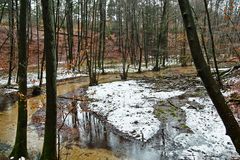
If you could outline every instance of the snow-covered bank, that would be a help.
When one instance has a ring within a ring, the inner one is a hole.
[[[62,80],[70,78],[78,77],[83,76],[89,76],[86,74],[82,74],[77,72],[73,72],[68,70],[64,68],[58,68],[57,73],[57,80]],[[39,84],[38,73],[36,72],[29,72],[27,75],[27,87],[29,88],[34,86],[38,86]],[[0,86],[3,86],[7,84],[8,80],[8,76],[4,75],[6,76],[0,76]],[[12,78],[12,85],[16,86],[17,89],[16,79],[16,76],[14,75]],[[43,75],[43,84],[47,83],[46,82],[46,73],[44,70]],[[11,90],[9,89],[5,91],[8,92],[8,93],[16,90]]]
[[[195,102],[203,106],[199,108],[192,108],[190,104],[187,104],[181,108],[186,111],[186,124],[194,133],[184,133],[177,136],[174,139],[176,143],[181,145],[181,152],[177,151],[180,159],[184,157],[192,160],[197,159],[230,159],[234,156],[238,156],[232,143],[230,137],[226,135],[226,131],[222,121],[219,116],[210,99],[208,98],[202,98],[196,97],[192,98],[188,98],[189,102]]]
[[[160,122],[153,114],[153,106],[159,101],[180,95],[185,93],[183,91],[161,92],[155,91],[153,85],[145,83],[142,81],[137,81],[131,80],[131,81],[107,83],[99,86],[89,87],[87,92],[89,97],[95,100],[89,104],[91,110],[105,117],[109,123],[110,123],[122,132],[137,139],[146,141],[155,135],[164,122]],[[194,160],[199,159],[230,159],[234,157],[239,157],[230,139],[226,134],[226,130],[214,106],[209,98],[191,97],[187,99],[187,104],[181,108],[186,112],[186,124],[194,133],[180,133],[175,137],[169,133],[168,133],[170,141],[173,141],[175,145],[171,145],[169,153],[169,157],[174,157],[180,159]]]
[[[184,92],[180,91],[164,92],[157,92],[152,89],[150,84],[147,84],[141,81],[136,81],[132,80],[130,81],[122,81],[103,84],[98,86],[90,87],[87,92],[89,97],[95,99],[96,101],[90,103],[90,109],[99,114],[106,117],[107,120],[119,130],[124,133],[128,135],[144,141],[146,141],[156,134],[161,124],[159,120],[153,115],[153,105],[159,101],[183,94]]]

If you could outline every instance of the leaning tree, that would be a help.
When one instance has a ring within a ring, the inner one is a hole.
[[[240,153],[240,128],[232,112],[228,106],[220,90],[218,85],[214,79],[211,74],[211,72],[204,58],[201,48],[194,21],[190,4],[188,0],[178,0],[184,23],[187,34],[188,39],[191,52],[193,58],[198,74],[201,78],[207,91],[221,118],[226,128],[226,134],[229,135],[238,153]]]

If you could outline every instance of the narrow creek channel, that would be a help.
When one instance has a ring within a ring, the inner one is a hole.
[[[65,107],[64,111],[66,114],[62,114],[62,121],[59,122],[61,126],[63,119],[65,122],[60,131],[62,157],[69,159],[77,159],[81,158],[90,159],[143,159],[141,160],[150,159],[160,159],[161,155],[158,150],[155,149],[162,145],[155,146],[157,141],[160,145],[161,137],[156,137],[151,140],[154,144],[150,142],[145,144],[139,141],[129,140],[129,139],[117,134],[117,130],[113,131],[111,126],[92,113],[83,109],[79,106],[77,109],[77,126],[74,126],[73,115],[69,114],[65,117],[68,112]],[[16,129],[17,115],[17,102],[2,98],[0,100],[1,105],[0,116],[0,153],[4,155],[8,155],[14,143]],[[41,96],[33,97],[28,99],[28,146],[31,156],[35,158],[41,152],[43,140],[43,118],[37,122],[41,124],[35,124],[32,120],[33,116],[37,118],[39,113],[41,117],[46,115],[42,112],[45,101],[45,95],[39,95]],[[80,87],[84,84],[80,84],[78,80],[58,86],[58,95],[69,96],[74,93],[78,93]],[[68,106],[67,104],[72,104],[72,100],[68,99],[58,98],[58,103]]]
[[[58,117],[57,124],[59,136],[58,141],[60,142],[59,149],[61,152],[61,158],[72,160],[76,159],[93,160],[97,159],[102,160],[163,160],[188,159],[186,160],[198,159],[198,157],[206,157],[212,159],[227,159],[233,155],[236,155],[231,143],[229,144],[228,140],[223,139],[222,144],[213,141],[215,133],[209,129],[209,134],[213,134],[210,138],[205,136],[205,132],[198,134],[198,130],[194,131],[195,123],[187,121],[192,131],[184,133],[180,131],[175,122],[171,120],[162,121],[158,132],[150,139],[146,142],[132,138],[124,134],[106,120],[106,118],[89,109],[89,103],[94,100],[88,99],[85,84],[76,80],[58,86]],[[40,153],[42,148],[44,129],[44,121],[45,113],[44,109],[45,103],[45,95],[34,97],[28,99],[28,146],[30,155],[35,160]],[[0,113],[0,154],[8,155],[14,142],[16,129],[17,113],[17,102],[12,103],[3,99],[0,99],[1,108]],[[212,107],[203,109],[196,111],[186,106],[183,112],[193,113],[186,117],[195,117],[200,120],[195,122],[204,125],[202,117],[207,116],[209,111],[212,114],[216,112]],[[223,155],[212,152],[203,152],[202,148],[206,147],[217,148],[213,145],[219,145],[221,151],[226,150]],[[198,102],[198,99],[192,99],[189,102],[194,100],[194,103]],[[196,117],[195,113],[204,114]],[[141,88],[137,93],[144,91]],[[219,131],[223,131],[221,125]],[[177,99],[175,96],[171,98]],[[213,155],[206,155],[210,153]]]

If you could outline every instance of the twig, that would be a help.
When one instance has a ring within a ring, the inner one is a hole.
[[[177,108],[177,109],[179,108],[175,105],[169,100],[166,101],[173,107]]]

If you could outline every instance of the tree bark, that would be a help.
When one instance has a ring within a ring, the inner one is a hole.
[[[55,43],[54,18],[52,12],[53,11],[52,0],[42,0],[42,11],[43,15],[44,33],[44,53],[46,56],[46,108],[46,112],[45,133],[44,138],[43,151],[41,156],[41,160],[55,160],[57,159],[56,148],[56,116],[57,112],[56,95],[56,56]]]
[[[71,0],[66,0],[66,22],[67,26],[68,40],[68,53],[67,57],[68,61],[69,64],[71,69],[74,67],[73,64],[73,21],[72,17],[73,11],[73,1]]]
[[[18,118],[16,136],[15,143],[12,151],[10,155],[10,157],[14,157],[14,159],[18,159],[22,157],[28,158],[27,147],[27,45],[26,20],[27,14],[26,16],[27,10],[27,4],[28,6],[27,0],[20,0],[20,20],[19,45],[18,54],[19,58],[18,67],[18,83],[19,87],[18,100]]]
[[[204,58],[197,33],[191,10],[191,7],[188,0],[178,0],[183,18],[186,31],[187,31],[187,35],[191,52],[193,58],[198,74],[201,78],[207,91],[221,118],[226,128],[226,134],[229,135],[238,153],[240,153],[240,128],[232,112],[228,106],[216,82],[213,77],[212,78],[211,72]]]
[[[12,74],[13,68],[14,70],[13,64],[14,66],[14,4],[13,0],[9,0],[8,4],[9,14],[9,42],[10,46],[9,63],[8,80],[8,84],[6,85],[11,85]]]
[[[215,45],[213,36],[211,24],[209,12],[208,11],[207,2],[208,1],[204,0],[204,4],[206,12],[208,22],[208,26],[211,42],[211,46],[213,57],[215,68],[216,68],[217,78],[219,84],[222,88],[222,84],[220,76],[217,62],[216,57],[215,49]]]

